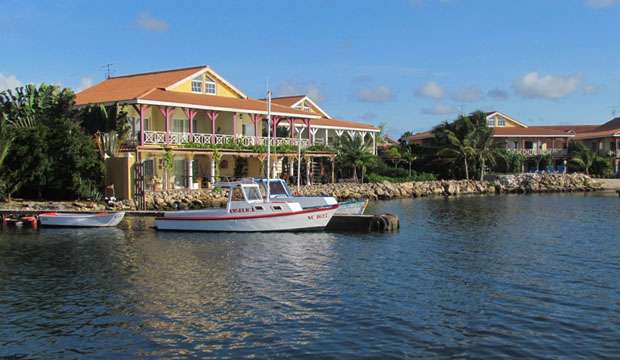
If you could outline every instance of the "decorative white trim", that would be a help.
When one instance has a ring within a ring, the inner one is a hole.
[[[329,119],[332,119],[332,117],[327,113],[310,98],[306,95],[305,94],[302,98],[292,105],[290,106],[293,108],[297,106],[304,101],[308,101],[313,106],[321,112],[321,114],[325,117]]]
[[[204,110],[208,110],[245,113],[267,115],[268,113],[267,111],[242,109],[211,106],[198,105],[194,104],[182,103],[159,101],[143,99],[138,99],[125,103],[135,103],[140,104],[161,106],[178,107],[190,108]],[[272,111],[272,115],[287,117],[318,119],[321,116],[311,115],[305,115],[276,112]]]
[[[337,129],[339,130],[335,130],[337,136],[340,137],[343,135],[344,131],[345,130]]]

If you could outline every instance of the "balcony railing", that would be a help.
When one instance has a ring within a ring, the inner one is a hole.
[[[237,144],[245,146],[267,145],[267,137],[261,137],[238,135],[215,134],[199,133],[171,132],[168,133],[160,131],[144,131],[144,143],[148,145],[180,145],[189,143],[207,145],[220,145]],[[303,149],[309,146],[309,141],[304,139],[277,137],[279,138],[271,138],[271,145],[287,145],[298,146],[299,143]]]
[[[568,156],[568,149],[510,149],[510,148],[506,150],[526,156],[548,155],[557,156]]]

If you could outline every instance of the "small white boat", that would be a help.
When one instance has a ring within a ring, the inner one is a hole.
[[[236,182],[232,183],[221,183],[216,186],[230,189],[226,209],[209,209],[166,212],[163,217],[156,218],[155,222],[157,230],[194,231],[227,232],[262,232],[315,230],[325,228],[338,208],[338,204],[328,205],[307,209],[303,209],[299,203],[293,202],[264,199],[257,183],[247,183]]]
[[[339,208],[335,215],[363,215],[368,205],[368,199],[364,199],[360,200],[350,200],[339,203]]]
[[[338,204],[339,208],[335,215],[363,215],[363,214],[368,204],[368,199],[356,200],[350,200],[342,202],[338,202],[334,197],[326,196],[295,196],[290,190],[286,182],[281,179],[258,179],[256,180],[264,189],[269,182],[270,190],[270,198],[284,201],[299,202],[303,209],[308,209],[316,207]]]
[[[90,213],[61,213],[52,212],[48,213],[43,213],[38,216],[41,226],[68,227],[113,227],[118,225],[124,217],[125,213],[123,212],[112,212]]]

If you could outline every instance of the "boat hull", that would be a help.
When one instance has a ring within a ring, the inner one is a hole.
[[[337,205],[328,207],[316,209],[308,209],[299,211],[276,214],[254,215],[224,216],[202,216],[198,215],[188,216],[186,215],[176,216],[169,214],[164,217],[157,218],[155,222],[157,230],[178,231],[225,232],[266,232],[299,231],[319,230],[325,228],[338,208]]]
[[[91,214],[70,214],[50,213],[38,215],[41,226],[50,227],[113,227],[118,225],[124,217],[125,213],[123,212],[117,212],[113,213]]]
[[[336,215],[363,215],[365,211],[368,204],[368,199],[364,200],[356,200],[341,202],[339,203],[340,207],[336,213]]]

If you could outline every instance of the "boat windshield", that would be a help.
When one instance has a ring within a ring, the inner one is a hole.
[[[262,200],[262,196],[258,186],[248,186],[243,188],[245,195],[247,201],[258,201]]]
[[[282,181],[271,181],[270,183],[269,181],[270,189],[270,194],[273,195],[282,195],[289,196],[288,190]]]

